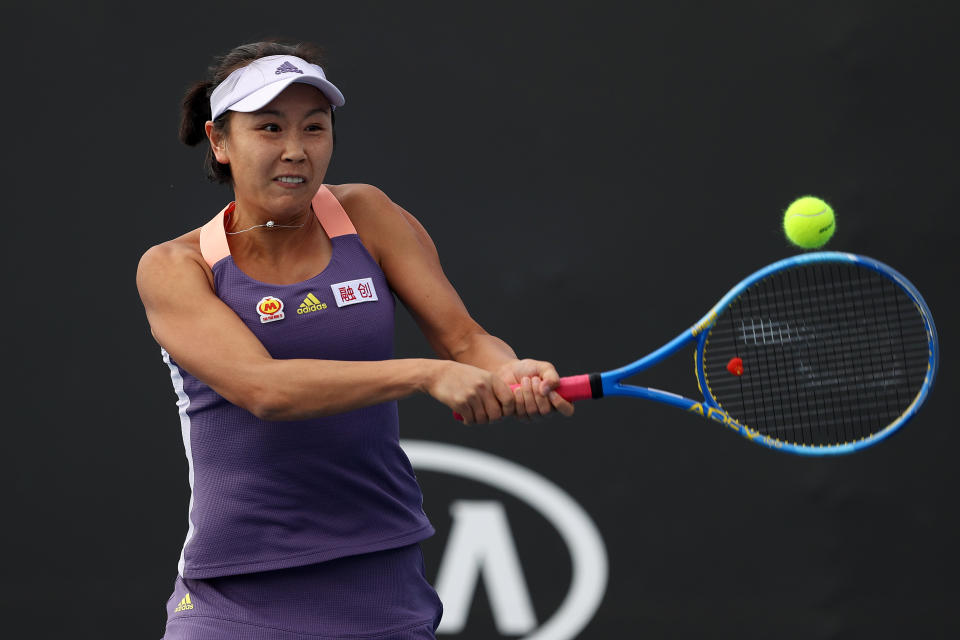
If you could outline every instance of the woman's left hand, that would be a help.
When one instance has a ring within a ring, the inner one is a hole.
[[[571,416],[574,412],[573,404],[561,397],[555,390],[559,384],[560,378],[552,363],[527,359],[514,361],[502,366],[497,373],[503,381],[510,385],[521,385],[514,390],[516,401],[516,415],[521,419],[544,415],[556,411],[565,416]]]

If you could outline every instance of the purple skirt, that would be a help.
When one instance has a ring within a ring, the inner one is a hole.
[[[205,579],[176,578],[172,596],[167,603],[167,626],[163,640],[320,640],[350,638],[375,638],[379,640],[432,640],[442,613],[442,606],[436,592],[426,578],[420,544],[285,569]]]

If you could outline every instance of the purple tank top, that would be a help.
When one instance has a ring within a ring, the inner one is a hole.
[[[178,567],[181,577],[206,578],[284,568],[407,545],[428,538],[434,531],[422,508],[422,496],[411,466],[399,443],[397,403],[388,402],[332,416],[300,421],[268,422],[229,402],[182,368],[164,351],[177,395],[191,488],[187,536]],[[313,200],[313,207],[334,245],[330,263],[318,276],[292,285],[273,285],[257,281],[242,273],[228,253],[223,219],[232,212],[232,204],[203,228],[200,245],[213,270],[217,296],[235,311],[275,359],[306,358],[341,360],[384,360],[393,357],[394,297],[381,269],[365,249],[343,209],[325,186]]]

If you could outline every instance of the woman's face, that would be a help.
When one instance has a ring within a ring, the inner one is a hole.
[[[295,215],[304,209],[321,186],[331,158],[333,147],[333,135],[330,103],[316,87],[302,83],[293,83],[260,111],[247,113],[231,112],[227,136],[217,139],[209,121],[207,128],[217,161],[230,166],[236,199],[249,207],[255,207],[280,215]]]

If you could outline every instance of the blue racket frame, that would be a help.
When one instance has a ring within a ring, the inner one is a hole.
[[[600,374],[603,396],[626,396],[651,400],[674,406],[727,426],[750,440],[774,449],[802,455],[830,455],[850,453],[874,444],[891,435],[914,416],[930,392],[935,378],[938,365],[938,339],[932,315],[918,290],[901,274],[889,266],[869,257],[841,252],[813,252],[787,258],[771,264],[755,272],[734,287],[706,314],[697,323],[657,350],[626,366]],[[758,281],[776,272],[795,266],[814,263],[845,263],[865,266],[893,280],[912,298],[919,310],[927,333],[929,348],[928,368],[922,388],[915,399],[898,418],[884,429],[868,437],[836,445],[802,445],[784,442],[741,424],[726,413],[712,395],[704,373],[703,357],[707,335],[721,312],[746,289]],[[696,373],[699,387],[705,399],[700,402],[661,389],[624,384],[623,380],[653,366],[692,343],[696,343]]]

